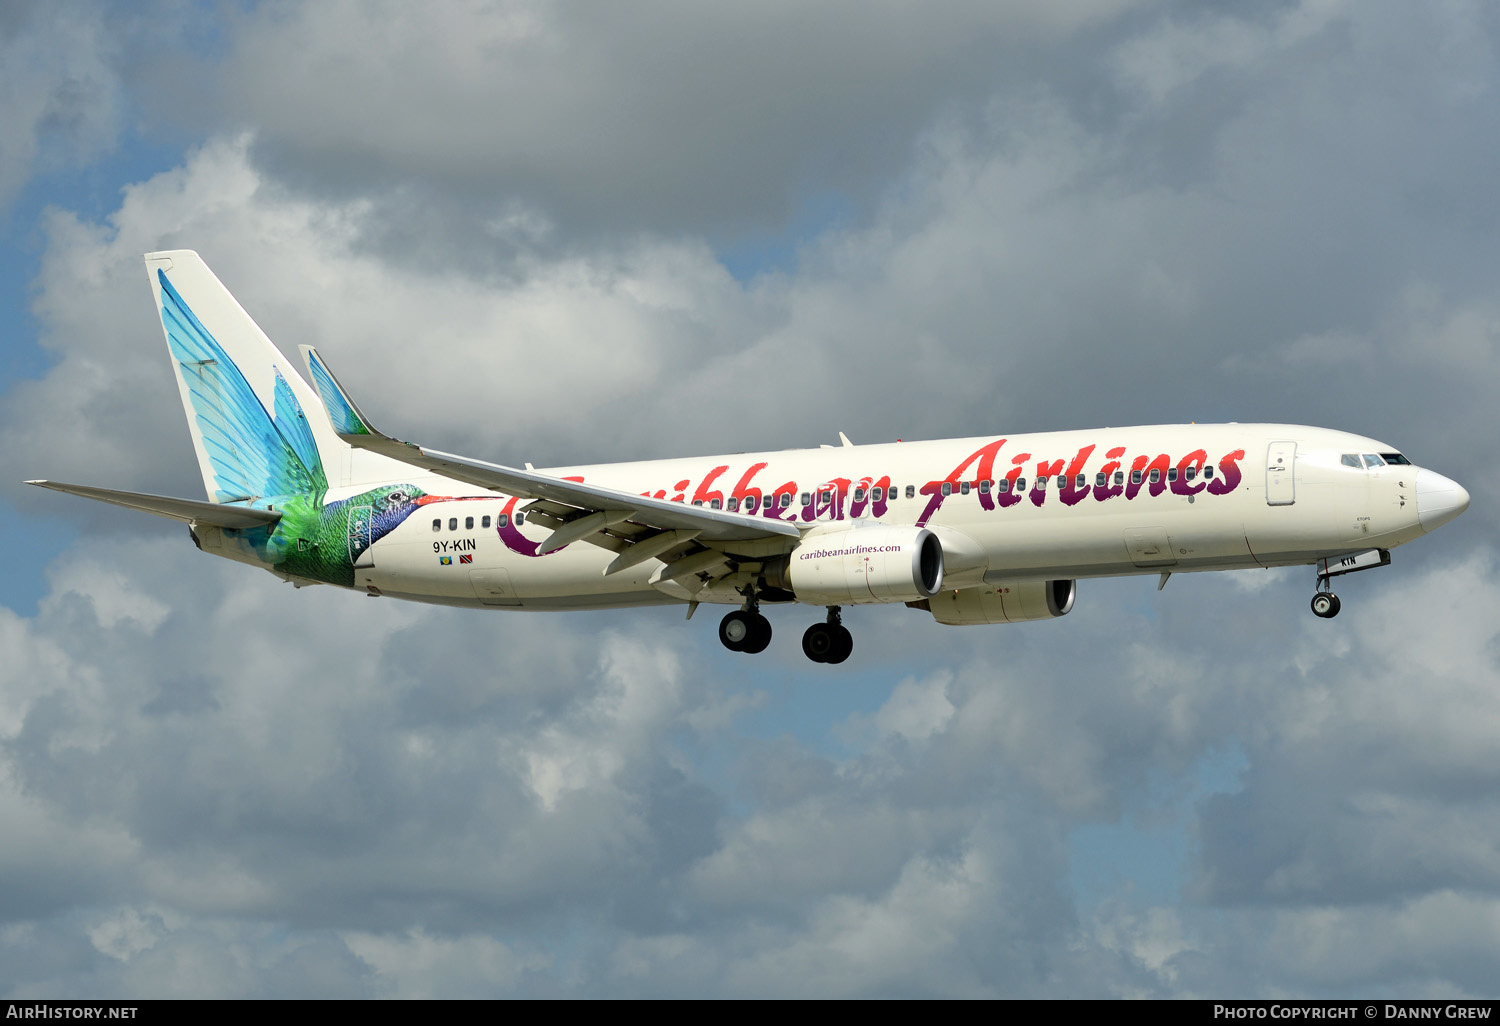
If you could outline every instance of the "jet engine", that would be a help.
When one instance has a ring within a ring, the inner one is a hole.
[[[805,537],[789,555],[785,572],[786,583],[800,602],[824,605],[899,602],[910,602],[938,594],[943,582],[943,549],[936,535],[923,527],[868,524],[845,529],[821,532]]]
[[[972,625],[1007,623],[1056,618],[1068,613],[1075,602],[1076,582],[1071,580],[1006,582],[948,592],[908,605],[930,611],[938,622],[949,625]]]

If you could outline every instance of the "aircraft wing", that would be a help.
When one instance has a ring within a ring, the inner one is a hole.
[[[75,485],[45,480],[29,480],[28,484],[89,498],[140,511],[181,521],[234,529],[243,529],[277,524],[282,513],[269,510],[115,490],[89,486]]]
[[[561,523],[553,537],[543,543],[545,551],[601,531],[612,524],[628,522],[661,531],[684,532],[683,541],[695,535],[701,545],[781,537],[800,538],[799,528],[791,522],[662,500],[533,471],[483,462],[401,441],[377,431],[343,390],[313,347],[303,346],[302,351],[319,395],[339,437],[355,447],[368,449],[402,462],[501,493],[558,504],[574,512],[552,517]]]

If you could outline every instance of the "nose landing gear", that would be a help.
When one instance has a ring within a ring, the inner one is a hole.
[[[802,644],[804,653],[811,661],[832,664],[844,662],[852,652],[853,644],[852,635],[841,623],[840,606],[829,606],[827,622],[811,625],[803,635]]]
[[[1330,591],[1318,591],[1311,600],[1311,607],[1313,614],[1321,618],[1331,618],[1339,614],[1341,603],[1338,597]]]

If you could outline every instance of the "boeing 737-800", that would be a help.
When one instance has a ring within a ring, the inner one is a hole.
[[[148,253],[146,262],[209,501],[189,500],[42,481],[30,483],[184,521],[200,550],[266,569],[294,585],[331,584],[379,596],[493,609],[566,610],[672,603],[733,605],[720,624],[720,641],[734,651],[760,652],[772,636],[762,605],[796,602],[828,609],[803,635],[803,651],[816,662],[841,663],[853,648],[840,611],[855,604],[903,603],[949,625],[992,624],[1059,617],[1071,610],[1081,578],[1216,570],[1315,565],[1314,614],[1332,618],[1341,607],[1328,582],[1337,575],[1389,564],[1389,550],[1453,519],[1470,503],[1465,488],[1374,439],[1323,428],[1273,424],[1151,426],[869,445],[842,444],[815,449],[536,470],[488,463],[402,442],[376,429],[312,348],[302,347],[307,378],[275,347],[194,251]]]

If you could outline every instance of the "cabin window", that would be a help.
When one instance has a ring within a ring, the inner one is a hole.
[[[992,483],[989,479],[984,479],[979,482],[979,491],[981,495],[987,495],[991,492]]]
[[[1096,473],[1095,486],[1101,488],[1105,487],[1107,482],[1107,475],[1102,472]]]
[[[738,512],[739,508],[739,499],[735,497],[732,497],[727,500],[727,509],[731,512]]]
[[[965,481],[960,484],[960,494],[965,495],[969,494],[970,490],[970,482]]]
[[[1138,485],[1142,483],[1142,472],[1139,470],[1132,470],[1131,475],[1131,483]]]
[[[1049,482],[1049,476],[1039,476],[1036,480],[1036,487],[1041,490],[1045,490]]]
[[[492,519],[490,515],[483,515],[481,522],[481,528],[487,529],[491,527],[491,521]]]
[[[1082,474],[1076,475],[1075,483],[1075,487],[1081,491],[1086,485],[1086,475]]]
[[[744,510],[747,512],[754,512],[757,508],[758,504],[757,497],[752,495],[753,496],[747,496],[744,501]]]
[[[505,528],[509,526],[510,519],[508,515],[503,513],[497,516],[496,520],[498,528]]]
[[[1212,464],[1204,466],[1203,473],[1203,477],[1206,479],[1210,479],[1214,477],[1214,468]]]
[[[693,500],[691,504],[698,507],[702,507],[704,504],[703,500]]]
[[[474,518],[471,516],[465,518],[465,530],[472,530],[474,527]]]
[[[710,500],[710,505],[712,509],[720,509],[722,505],[721,500],[717,499]]]
[[[456,517],[449,519],[448,528],[451,532],[457,530],[457,526],[458,522]]]
[[[853,494],[853,500],[856,502],[863,502],[865,499],[865,489],[862,487],[856,487]]]
[[[803,492],[801,495],[801,505],[805,507],[811,505],[811,493],[807,492]]]
[[[950,496],[952,493],[952,483],[945,481],[942,482],[940,491],[943,496]]]
[[[1149,480],[1152,485],[1160,482],[1160,469],[1152,469],[1149,473]]]
[[[872,500],[877,503],[883,501],[884,497],[884,489],[880,486],[875,486],[872,491]]]
[[[1167,480],[1170,482],[1175,482],[1178,476],[1176,468],[1169,468],[1167,472]]]
[[[913,499],[915,495],[915,486],[907,485],[905,488],[905,499]]]
[[[1124,481],[1124,471],[1117,471],[1114,475],[1114,485],[1118,487],[1123,485]]]
[[[442,522],[440,518],[433,520],[432,525],[432,530],[435,532],[440,531]]]
[[[1376,468],[1384,465],[1384,461],[1378,455],[1372,454],[1364,454],[1363,458],[1366,468]]]
[[[1019,477],[1016,481],[1015,486],[1015,492],[1022,492],[1026,490],[1027,484],[1027,479],[1023,477]]]
[[[825,504],[829,503],[832,498],[832,494],[830,490],[824,490],[819,492],[819,502]]]
[[[525,515],[523,511],[518,511],[514,517],[514,524],[519,527],[525,523]]]
[[[1008,493],[1010,489],[1010,482],[1006,479],[1002,479],[997,482],[997,490],[1001,493]]]
[[[1190,466],[1184,469],[1184,477],[1185,481],[1190,482],[1194,480],[1196,476],[1196,467]]]

